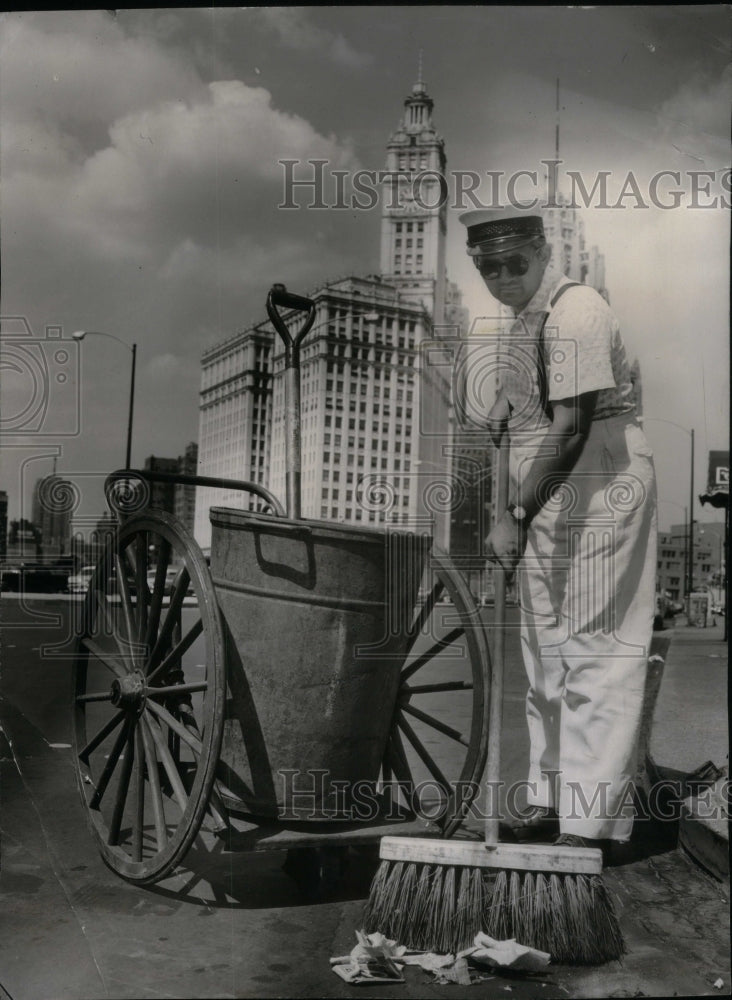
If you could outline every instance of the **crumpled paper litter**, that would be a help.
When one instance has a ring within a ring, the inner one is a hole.
[[[356,930],[357,943],[349,955],[331,958],[330,963],[334,972],[347,982],[357,984],[394,982],[405,983],[401,970],[404,965],[417,965],[433,975],[437,984],[455,983],[465,985],[481,981],[486,977],[471,978],[468,962],[519,972],[533,973],[544,970],[550,961],[550,955],[512,940],[499,941],[482,932],[476,935],[473,946],[455,955],[411,951],[377,932],[369,934]]]

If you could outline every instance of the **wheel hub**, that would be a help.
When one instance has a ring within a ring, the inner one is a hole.
[[[145,676],[137,670],[113,681],[111,689],[111,703],[127,711],[141,711],[144,703],[145,695]]]

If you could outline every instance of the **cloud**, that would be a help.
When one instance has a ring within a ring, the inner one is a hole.
[[[187,99],[200,89],[201,78],[180,52],[160,46],[153,37],[132,36],[117,22],[101,11],[5,15],[0,40],[0,56],[3,68],[1,97],[3,118],[11,111],[14,118],[57,122],[65,133],[86,137],[104,135],[109,122],[128,112],[148,106],[153,94],[158,101],[164,97]]]
[[[732,66],[728,65],[716,76],[708,71],[700,71],[684,82],[674,94],[662,104],[659,110],[660,129],[663,136],[686,161],[686,165],[691,169],[696,168],[723,169],[729,164],[730,154],[729,125],[729,110],[732,93]]]
[[[118,118],[110,125],[109,144],[82,159],[74,140],[37,122],[20,123],[11,119],[4,124],[4,153],[5,199],[11,216],[22,208],[36,216],[45,214],[45,230],[62,230],[111,259],[151,255],[156,249],[167,257],[171,248],[186,238],[216,247],[224,244],[258,222],[276,218],[284,174],[280,159],[327,159],[333,167],[346,168],[358,165],[350,145],[332,136],[321,136],[304,118],[275,109],[268,91],[233,80],[210,83],[191,101],[161,101]]]
[[[283,46],[298,51],[317,54],[328,58],[341,67],[357,70],[368,66],[372,60],[370,54],[354,49],[343,35],[317,26],[308,19],[305,10],[293,7],[264,7],[257,12],[263,21],[276,35]]]

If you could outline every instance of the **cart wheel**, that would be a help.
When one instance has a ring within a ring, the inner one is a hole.
[[[454,833],[479,790],[487,753],[487,723],[489,698],[490,656],[478,606],[459,571],[444,553],[432,550],[429,585],[422,589],[408,637],[407,653],[401,669],[401,679],[392,726],[382,768],[382,783],[395,802],[435,824],[446,838]]]
[[[123,877],[136,883],[151,883],[168,875],[182,859],[196,837],[209,802],[222,739],[225,686],[222,630],[212,581],[201,551],[183,525],[165,512],[149,511],[131,516],[109,541],[90,583],[83,608],[74,666],[74,747],[79,785],[94,835],[106,864]]]

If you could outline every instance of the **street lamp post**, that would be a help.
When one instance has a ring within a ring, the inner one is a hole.
[[[72,333],[72,338],[79,341],[90,335],[95,336],[103,336],[117,341],[130,350],[132,355],[128,415],[126,446],[125,468],[129,469],[131,465],[131,454],[135,388],[136,366],[136,354],[137,346],[135,342],[131,345],[124,340],[115,335],[102,331],[80,330]]]

